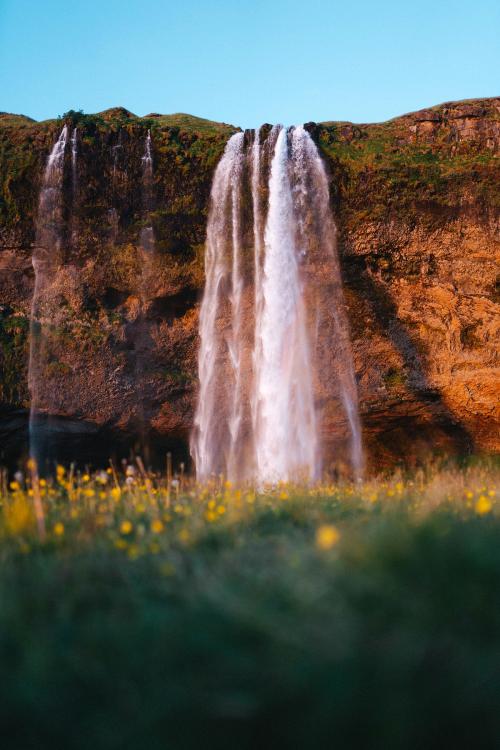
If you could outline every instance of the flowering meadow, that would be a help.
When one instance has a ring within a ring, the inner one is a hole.
[[[325,482],[313,487],[285,485],[258,489],[234,487],[220,477],[201,487],[181,473],[147,474],[140,460],[93,473],[57,466],[52,477],[38,478],[35,466],[0,478],[0,717],[3,748],[155,748],[358,747],[375,748],[494,747],[500,734],[500,533],[499,470],[492,462],[473,462],[464,467],[438,465],[355,484]]]

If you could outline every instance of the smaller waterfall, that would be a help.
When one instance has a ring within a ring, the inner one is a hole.
[[[153,187],[154,179],[151,132],[148,130],[141,162],[142,174],[142,215],[147,224],[141,229],[138,248],[140,267],[138,282],[139,310],[137,317],[130,328],[130,335],[133,343],[134,355],[134,378],[137,385],[137,416],[140,439],[140,450],[145,460],[149,461],[150,452],[146,424],[145,404],[147,400],[147,374],[153,346],[151,338],[150,324],[148,320],[148,305],[151,298],[151,291],[154,275],[154,266],[155,238],[150,215],[155,206]]]
[[[149,214],[153,209],[153,164],[151,138],[151,133],[148,129],[145,145],[145,149],[142,158],[142,198],[144,213]],[[142,248],[147,251],[154,250],[155,241],[153,227],[149,224],[141,229],[140,240]]]
[[[121,154],[123,150],[122,137],[122,130],[120,129],[118,133],[118,137],[117,142],[112,148],[112,156],[113,166],[112,170],[113,186],[116,178],[118,167],[119,159]]]
[[[75,197],[77,191],[78,183],[77,159],[78,143],[78,129],[75,127],[72,134],[71,141],[71,159],[72,179],[73,197]]]
[[[30,455],[40,463],[43,449],[43,426],[40,411],[40,390],[45,378],[47,339],[47,328],[51,320],[51,289],[54,283],[58,268],[62,262],[63,200],[62,192],[65,154],[68,137],[68,126],[64,125],[59,137],[52,149],[45,168],[39,200],[36,228],[36,236],[32,259],[35,277],[30,320],[30,349],[28,371],[28,382],[31,398],[29,423]]]
[[[73,247],[77,246],[78,240],[78,212],[77,210],[78,198],[78,130],[76,126],[73,130],[70,141],[71,157],[71,175],[72,193],[73,209],[71,215],[71,243]]]

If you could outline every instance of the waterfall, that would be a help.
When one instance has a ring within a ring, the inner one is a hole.
[[[153,345],[148,317],[148,306],[151,298],[154,279],[155,247],[155,238],[150,215],[155,206],[153,187],[154,181],[151,133],[148,129],[145,141],[144,152],[141,158],[142,178],[142,211],[143,219],[147,222],[140,232],[138,253],[140,266],[138,285],[139,308],[136,320],[129,324],[128,334],[133,345],[133,356],[132,365],[136,387],[136,416],[138,427],[140,451],[145,461],[149,462],[150,450],[147,429],[146,404],[148,400],[148,381],[147,377]]]
[[[254,332],[253,367],[253,378],[257,378],[257,370],[261,357],[261,341],[258,326],[260,320],[262,305],[261,267],[262,259],[262,230],[260,184],[261,174],[261,128],[255,131],[252,149],[252,168],[251,179],[253,222],[254,262],[254,315],[255,319]],[[252,425],[254,440],[257,430],[257,411],[255,398],[251,401],[252,413]],[[257,448],[254,442],[253,450],[255,455]]]
[[[142,158],[142,199],[144,212],[149,220],[149,214],[153,208],[153,165],[151,139],[151,133],[148,129],[145,145],[145,149]],[[140,234],[140,239],[141,247],[147,251],[153,251],[155,243],[154,233],[152,225],[148,222],[147,226],[143,227]]]
[[[72,193],[73,209],[71,215],[71,243],[74,248],[77,244],[79,231],[78,228],[78,213],[77,209],[78,191],[78,165],[77,161],[78,157],[78,130],[76,126],[73,130],[70,141],[71,159],[71,177]]]
[[[71,158],[72,180],[73,197],[75,197],[78,185],[77,159],[78,141],[78,129],[75,127],[72,134],[71,141]]]
[[[240,431],[242,425],[243,409],[242,379],[243,374],[242,297],[243,291],[241,225],[241,184],[244,154],[243,149],[244,133],[237,133],[235,137],[235,153],[230,173],[231,231],[232,253],[230,301],[231,307],[231,330],[227,340],[233,376],[231,403],[229,422],[230,441],[228,459],[228,476],[237,476],[240,458],[238,450],[241,446]]]
[[[206,284],[200,314],[200,346],[198,360],[200,383],[200,391],[191,444],[191,450],[196,463],[197,476],[204,480],[213,473],[228,473],[227,455],[231,448],[226,398],[229,396],[234,406],[234,379],[231,385],[223,380],[228,374],[226,351],[230,352],[233,377],[238,368],[238,354],[231,346],[234,340],[234,333],[229,335],[232,341],[226,342],[221,325],[221,314],[227,306],[227,295],[231,294],[233,311],[239,307],[237,296],[242,291],[237,277],[239,265],[232,260],[232,284],[227,284],[231,266],[228,257],[233,258],[235,238],[239,246],[239,235],[232,203],[236,197],[244,137],[242,133],[237,133],[229,140],[215,173],[211,192],[206,246],[205,265]],[[230,461],[235,464],[233,436],[233,453]],[[240,255],[238,246],[235,254]],[[235,427],[233,414],[233,435]]]
[[[119,156],[123,150],[122,137],[122,132],[121,128],[118,132],[118,136],[117,143],[113,145],[111,150],[112,154],[113,167],[112,169],[113,187],[115,190],[115,181],[117,173],[118,167]]]
[[[43,429],[40,417],[40,388],[45,376],[47,340],[47,327],[51,318],[50,304],[51,300],[51,289],[54,282],[57,270],[62,261],[63,205],[63,179],[65,154],[68,137],[68,126],[64,125],[59,137],[52,149],[45,168],[39,200],[35,242],[32,259],[35,277],[30,320],[30,347],[28,371],[28,382],[31,398],[29,422],[30,455],[40,463],[43,445],[42,433]]]
[[[306,328],[306,318],[299,272],[295,236],[296,232],[293,197],[289,171],[288,132],[282,127],[277,139],[269,183],[269,207],[265,232],[264,269],[262,281],[262,307],[257,320],[257,339],[260,344],[260,360],[256,367],[256,386],[254,394],[257,414],[255,435],[257,476],[260,481],[271,482],[301,477],[316,478],[317,472],[316,462],[318,442],[311,374],[311,363]]]
[[[350,461],[355,478],[360,478],[363,471],[363,457],[357,391],[349,331],[336,245],[336,229],[331,211],[328,180],[324,165],[314,142],[304,127],[295,127],[292,134],[292,160],[299,247],[310,267],[309,274],[312,280],[309,291],[309,306],[315,308],[316,318],[314,344],[317,351],[316,358],[321,364],[323,373],[335,372],[346,419],[349,425],[350,441]],[[320,326],[329,331],[319,352],[322,343],[317,340]],[[328,283],[320,272],[324,266]]]
[[[329,204],[328,181],[323,162],[311,137],[303,126],[289,129],[274,126],[266,138],[263,128],[251,134],[236,133],[229,141],[215,173],[211,192],[205,260],[206,284],[200,311],[199,394],[190,446],[200,481],[214,474],[223,474],[236,483],[251,480],[261,484],[318,479],[322,470],[322,429],[325,418],[349,435],[349,458],[354,476],[361,476],[362,454],[356,383],[336,245],[336,232]],[[246,225],[245,195],[250,191],[253,222],[251,230]]]

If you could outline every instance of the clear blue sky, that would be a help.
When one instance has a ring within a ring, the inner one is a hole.
[[[27,114],[36,119],[52,118],[72,108],[92,113],[112,106],[123,105],[137,114],[185,112],[250,128],[265,122],[297,123],[309,120],[347,119],[359,122],[377,121],[448,100],[500,95],[500,0],[300,0],[107,0],[0,0],[0,110]]]

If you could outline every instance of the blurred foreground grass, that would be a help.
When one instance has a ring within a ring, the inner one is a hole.
[[[2,483],[0,518],[0,719],[2,748],[175,748],[389,748],[497,747],[500,734],[500,505],[498,498],[498,467],[483,462],[466,468],[429,468],[408,476],[357,484],[326,485],[308,489],[284,485],[265,492],[241,491],[219,481],[201,488],[179,477],[170,482],[133,468],[81,475],[58,467],[55,477],[32,484],[21,475]]]

